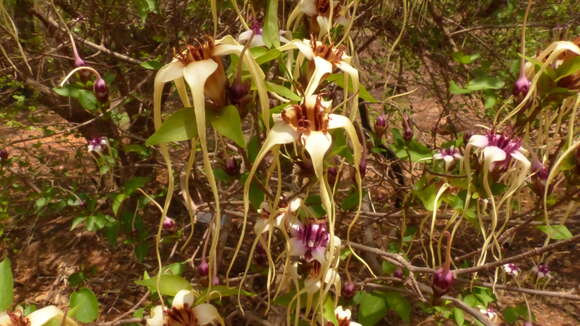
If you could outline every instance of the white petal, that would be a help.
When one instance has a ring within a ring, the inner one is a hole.
[[[309,293],[314,293],[320,290],[322,284],[319,280],[311,278],[307,278],[304,282],[304,286],[305,290]]]
[[[251,37],[254,32],[252,31],[254,30],[247,30],[239,34],[238,39],[238,40],[240,43],[247,42]]]
[[[311,251],[312,257],[313,259],[318,261],[319,263],[324,264],[325,260],[326,247],[318,247]]]
[[[291,201],[288,206],[289,211],[292,213],[296,212],[301,206],[302,204],[302,199],[298,197],[297,197]]]
[[[270,230],[270,224],[268,220],[268,219],[263,218],[259,218],[256,222],[254,226],[254,231],[256,235],[259,235],[269,230]]]
[[[0,315],[0,326],[11,326],[12,323],[9,316],[5,312],[1,312]]]
[[[278,48],[279,51],[285,51],[297,48],[303,55],[305,57],[309,60],[312,60],[313,56],[314,56],[313,51],[308,40],[293,40]]]
[[[481,135],[472,135],[469,140],[469,144],[476,147],[482,148],[486,146],[487,146],[488,142],[489,142],[487,136]]]
[[[264,46],[266,45],[263,39],[263,36],[261,35],[255,35],[250,44],[251,47],[259,47]]]
[[[510,154],[515,159],[519,161],[526,167],[530,167],[531,165],[531,163],[525,155],[523,155],[520,151],[516,151]]]
[[[319,166],[321,170],[324,159],[324,156],[330,147],[332,142],[330,135],[325,132],[313,131],[308,135],[303,135],[302,141],[306,150],[309,154],[311,158],[313,164],[315,168],[316,175],[320,178],[322,178],[322,174],[318,171],[317,166]]]
[[[443,159],[443,155],[440,153],[435,153],[433,156],[434,159],[437,160],[441,160]]]
[[[173,60],[173,61],[166,65],[161,68],[157,73],[155,77],[155,83],[166,83],[174,80],[183,76],[183,72],[184,66],[181,62],[177,60]]]
[[[161,306],[155,306],[152,310],[151,308],[150,318],[146,318],[146,325],[149,326],[163,326],[164,324],[164,318],[163,307]]]
[[[319,37],[327,34],[330,28],[330,26],[329,17],[321,16],[320,15],[316,17],[316,20],[318,24],[319,28]]]
[[[26,317],[30,320],[30,326],[41,326],[45,324],[54,318],[59,317],[61,320],[63,315],[64,316],[63,312],[55,306],[48,306],[38,310],[36,310]]]
[[[502,161],[506,159],[506,155],[505,151],[498,147],[494,146],[488,146],[483,149],[483,155],[486,162],[491,163],[498,162]]]
[[[206,325],[211,323],[215,321],[219,321],[223,325],[223,321],[217,310],[213,305],[209,304],[201,304],[193,308],[193,310],[199,324],[200,325]]]
[[[289,246],[290,246],[290,250],[289,254],[290,256],[294,256],[301,257],[305,255],[306,251],[306,247],[303,242],[303,241],[300,240],[295,238],[291,238]]]
[[[301,9],[303,13],[309,16],[314,16],[318,13],[316,5],[316,0],[302,0],[300,6],[301,4]]]
[[[231,54],[237,54],[239,55],[242,51],[244,47],[244,46],[237,44],[219,44],[214,48],[213,55],[216,56],[223,56]]]
[[[320,57],[316,56],[314,58],[315,65],[315,69],[313,74],[305,91],[305,96],[313,95],[320,83],[323,77],[327,74],[331,73],[333,68],[332,64],[328,61]]]
[[[448,170],[451,165],[454,161],[454,157],[449,155],[445,155],[443,158],[443,159],[445,162],[445,169]]]
[[[361,326],[363,325],[357,322],[351,321],[350,321],[349,326]]]
[[[172,305],[174,308],[181,309],[186,305],[191,307],[194,301],[194,295],[191,291],[187,290],[180,290],[175,296],[173,300],[173,304]]]

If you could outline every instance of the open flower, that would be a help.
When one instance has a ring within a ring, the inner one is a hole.
[[[239,34],[238,39],[239,43],[245,43],[250,41],[250,47],[257,47],[266,46],[263,37],[263,28],[258,22],[254,22],[251,28]],[[280,30],[279,33],[280,42],[286,43],[290,41],[284,37],[287,31]]]
[[[294,22],[304,15],[308,16],[308,22],[310,30],[310,34],[318,34],[321,36],[329,32],[332,27],[331,24],[335,24],[346,25],[347,21],[346,14],[347,12],[346,7],[343,7],[340,0],[301,0],[297,7],[292,12],[288,19],[288,27],[290,28]]]
[[[481,151],[481,155],[485,165],[491,172],[493,169],[504,171],[510,166],[512,159],[519,163],[525,169],[526,173],[531,164],[530,162],[524,154],[525,150],[521,145],[521,141],[518,139],[492,131],[484,135],[473,135],[469,140],[469,145],[479,148]]]
[[[108,145],[108,141],[106,137],[96,137],[89,140],[87,147],[88,152],[92,152],[101,153]]]
[[[461,160],[463,157],[460,153],[458,149],[457,149],[452,146],[453,147],[447,148],[443,148],[433,155],[433,159],[438,160],[444,160],[445,164],[445,170],[447,171],[453,164],[456,160]]]
[[[70,318],[67,317],[63,323],[64,313],[55,306],[48,306],[35,311],[26,316],[25,317],[21,311],[13,312],[0,312],[0,326],[42,326],[46,324],[50,321],[56,321],[58,325],[73,326],[77,326],[76,322]]]
[[[359,83],[358,70],[351,65],[351,57],[345,54],[343,47],[335,47],[331,44],[325,44],[319,41],[313,39],[309,40],[306,39],[302,40],[293,40],[278,49],[284,51],[294,49],[298,49],[301,55],[296,59],[299,63],[302,56],[309,60],[314,62],[314,70],[311,75],[309,82],[304,93],[306,97],[314,94],[324,76],[333,72],[337,68],[347,74],[352,80],[354,96],[351,110],[358,109],[358,99]]]
[[[173,300],[172,307],[169,309],[165,309],[161,306],[157,306],[152,309],[150,317],[146,319],[147,326],[198,326],[207,325],[217,321],[220,325],[224,326],[224,321],[214,306],[210,304],[202,304],[192,307],[194,300],[194,296],[192,292],[188,290],[180,290],[175,296]]]
[[[293,222],[296,213],[302,204],[302,199],[297,197],[292,200],[288,203],[281,199],[279,203],[279,208],[273,216],[269,205],[265,202],[262,203],[262,206],[259,210],[260,217],[254,226],[254,230],[257,235],[268,231],[272,228],[279,228],[283,226],[285,222]]]
[[[290,240],[290,255],[300,257],[304,259],[308,262],[315,260],[322,264],[324,262],[326,249],[329,242],[329,235],[325,221],[312,221],[303,224],[299,222],[291,226],[292,237]]]
[[[549,268],[547,264],[540,264],[538,265],[533,267],[532,272],[533,270],[536,274],[538,278],[547,278],[551,277]]]
[[[494,321],[497,319],[497,312],[491,307],[485,308],[481,307],[480,310],[481,313],[486,316],[489,320]]]
[[[516,264],[512,263],[507,263],[509,264],[505,264],[502,266],[505,272],[510,275],[515,277],[516,276],[519,274],[520,270],[520,269]]]
[[[343,307],[342,306],[338,306],[335,310],[335,314],[338,321],[338,326],[362,326],[362,325],[358,323],[351,320],[351,311],[348,309],[343,309]]]

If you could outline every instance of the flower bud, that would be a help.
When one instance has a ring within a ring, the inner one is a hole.
[[[225,171],[229,176],[235,177],[239,176],[240,172],[240,167],[238,162],[236,158],[232,157],[226,158]]]
[[[209,265],[205,259],[203,257],[200,263],[197,268],[198,274],[201,276],[207,276],[209,272]]]
[[[451,270],[444,268],[439,268],[433,275],[432,284],[432,288],[436,296],[440,297],[450,291],[453,285],[455,280],[455,276]]]
[[[0,152],[0,163],[2,163],[8,160],[8,156],[9,156],[7,151],[3,149],[1,149]]]
[[[366,152],[363,151],[361,160],[359,164],[359,169],[361,176],[361,178],[364,178],[366,174],[367,169],[367,165]]]
[[[94,93],[97,99],[101,102],[106,102],[108,99],[108,87],[106,84],[105,80],[101,78],[99,78],[94,84]]]
[[[524,97],[528,92],[531,85],[531,81],[524,75],[526,74],[522,74],[514,84],[513,95],[517,97]]]
[[[403,136],[404,140],[408,141],[412,140],[413,136],[413,131],[412,124],[410,120],[410,118],[406,113],[403,117],[403,125],[404,131]]]
[[[329,167],[327,170],[328,181],[331,186],[332,186],[335,184],[337,176],[338,176],[338,172],[336,168],[337,167]]]
[[[175,232],[177,228],[177,224],[174,219],[171,218],[166,216],[163,221],[163,223],[162,225],[164,230],[167,231],[171,232]]]
[[[404,275],[403,270],[401,268],[397,268],[393,273],[393,275],[394,277],[402,279]]]
[[[217,286],[220,285],[221,282],[219,276],[215,275],[212,279],[212,284],[213,286]]]
[[[237,106],[243,105],[247,104],[248,100],[248,95],[251,87],[249,81],[238,81],[236,80],[228,89],[229,102]]]
[[[378,139],[382,138],[386,131],[387,127],[386,118],[384,114],[380,114],[375,121],[374,130],[376,135]]]
[[[353,282],[349,281],[347,281],[344,285],[342,289],[342,296],[346,298],[351,298],[355,295],[356,291],[356,286]]]

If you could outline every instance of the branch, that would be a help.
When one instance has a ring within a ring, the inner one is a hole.
[[[88,46],[108,54],[119,59],[130,63],[139,65],[143,62],[128,56],[111,50],[101,45],[92,42],[74,34],[71,35],[75,38],[74,39]],[[52,18],[43,16],[40,12],[31,7],[30,12],[37,17],[44,23],[65,33],[67,31],[62,27],[55,21]]]
[[[560,247],[567,244],[577,242],[580,238],[580,234],[568,239],[560,241],[544,247],[535,248],[521,254],[510,257],[497,261],[485,264],[480,266],[476,266],[467,268],[457,269],[453,271],[456,275],[467,273],[471,273],[494,268],[505,264],[513,262],[532,256],[538,255],[555,248]]]

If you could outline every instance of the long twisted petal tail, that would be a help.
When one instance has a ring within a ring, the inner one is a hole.
[[[232,268],[241,247],[245,233],[250,202],[249,199],[249,193],[252,180],[261,162],[269,151],[277,145],[286,144],[294,142],[297,137],[296,131],[289,125],[282,121],[281,121],[274,124],[256,157],[251,169],[245,182],[243,191],[244,209],[244,214],[240,236],[231,262],[226,275],[227,277],[231,269]]]
[[[357,116],[358,111],[359,93],[359,87],[360,89],[359,80],[359,75],[358,70],[351,66],[349,63],[343,61],[337,64],[337,66],[339,69],[346,73],[345,80],[345,98],[348,98],[348,86],[349,84],[347,76],[352,80],[353,88],[353,96],[351,102],[350,113],[350,117],[351,121],[355,121]]]
[[[217,245],[219,237],[219,233],[221,224],[221,216],[219,195],[217,185],[209,157],[207,146],[206,131],[205,105],[204,86],[207,79],[215,72],[218,67],[217,63],[210,59],[200,61],[192,62],[183,69],[183,73],[186,81],[190,88],[193,100],[194,108],[199,139],[202,150],[203,161],[204,165],[204,171],[211,187],[215,202],[214,231],[212,235],[212,241],[210,249],[210,275],[212,278],[216,270],[216,266],[215,258],[217,251]]]

